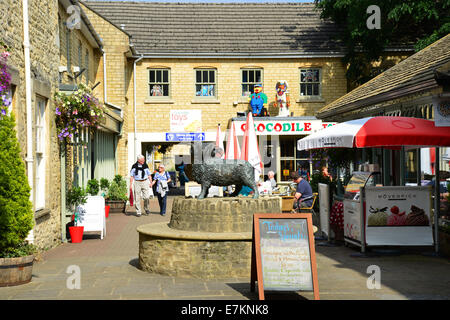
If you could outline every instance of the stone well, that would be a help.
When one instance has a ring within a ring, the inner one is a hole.
[[[253,213],[281,213],[281,197],[262,197],[255,199],[244,197],[235,198],[209,198],[201,200],[189,198],[175,198],[172,207],[171,223],[157,223],[142,225],[137,228],[139,235],[139,261],[141,269],[149,272],[180,277],[189,277],[206,279],[215,278],[250,277]]]

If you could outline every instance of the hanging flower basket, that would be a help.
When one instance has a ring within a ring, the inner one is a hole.
[[[0,40],[0,47],[3,45],[4,49],[0,50],[0,108],[0,119],[7,114],[8,109],[11,104],[11,98],[9,95],[10,84],[11,80],[11,76],[7,70],[7,60],[10,55],[10,53]]]
[[[82,130],[86,128],[98,128],[100,124],[104,119],[105,106],[101,104],[97,98],[93,96],[92,91],[86,86],[82,84],[78,84],[78,89],[71,94],[68,95],[62,92],[56,92],[54,97],[55,101],[55,118],[58,136],[61,142],[67,142],[71,139],[79,135]]]

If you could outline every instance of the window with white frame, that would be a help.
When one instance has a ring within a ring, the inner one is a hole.
[[[263,69],[243,69],[241,70],[242,74],[242,96],[248,96],[253,93],[254,93],[254,86],[257,84],[263,84]]]
[[[149,96],[153,98],[154,97],[170,97],[170,69],[152,68],[149,71]]]
[[[36,144],[36,181],[35,196],[36,210],[43,209],[45,206],[45,189],[46,155],[45,149],[46,145],[46,106],[47,100],[41,97],[37,97],[36,100],[35,138]]]
[[[321,68],[308,68],[306,69],[300,69],[300,97],[321,97]]]
[[[217,97],[216,82],[216,69],[195,69],[195,80],[196,78],[195,87],[195,93],[196,97]]]

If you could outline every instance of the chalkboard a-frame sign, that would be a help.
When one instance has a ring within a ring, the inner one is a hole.
[[[255,281],[258,281],[258,292],[260,300],[264,300],[264,291],[314,291],[314,300],[319,300],[319,294],[317,270],[315,252],[312,219],[310,214],[290,214],[271,213],[267,214],[254,214],[253,225],[252,250],[251,273],[251,291],[255,292]]]

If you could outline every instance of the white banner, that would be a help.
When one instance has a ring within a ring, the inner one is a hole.
[[[355,200],[343,199],[344,223],[344,237],[350,240],[354,240],[360,242],[361,242],[361,205],[359,200]]]
[[[320,183],[318,185],[319,196],[320,218],[320,229],[328,238],[330,235],[330,188],[328,184],[324,184]]]
[[[382,245],[414,246],[429,245],[433,245],[433,239],[430,215],[432,206],[431,195],[431,187],[411,187],[396,186],[392,187],[365,187],[366,211],[366,239],[367,245],[377,246]]]
[[[170,131],[176,133],[181,133],[185,132],[189,133],[200,132],[202,131],[202,123],[201,110],[170,110]]]

